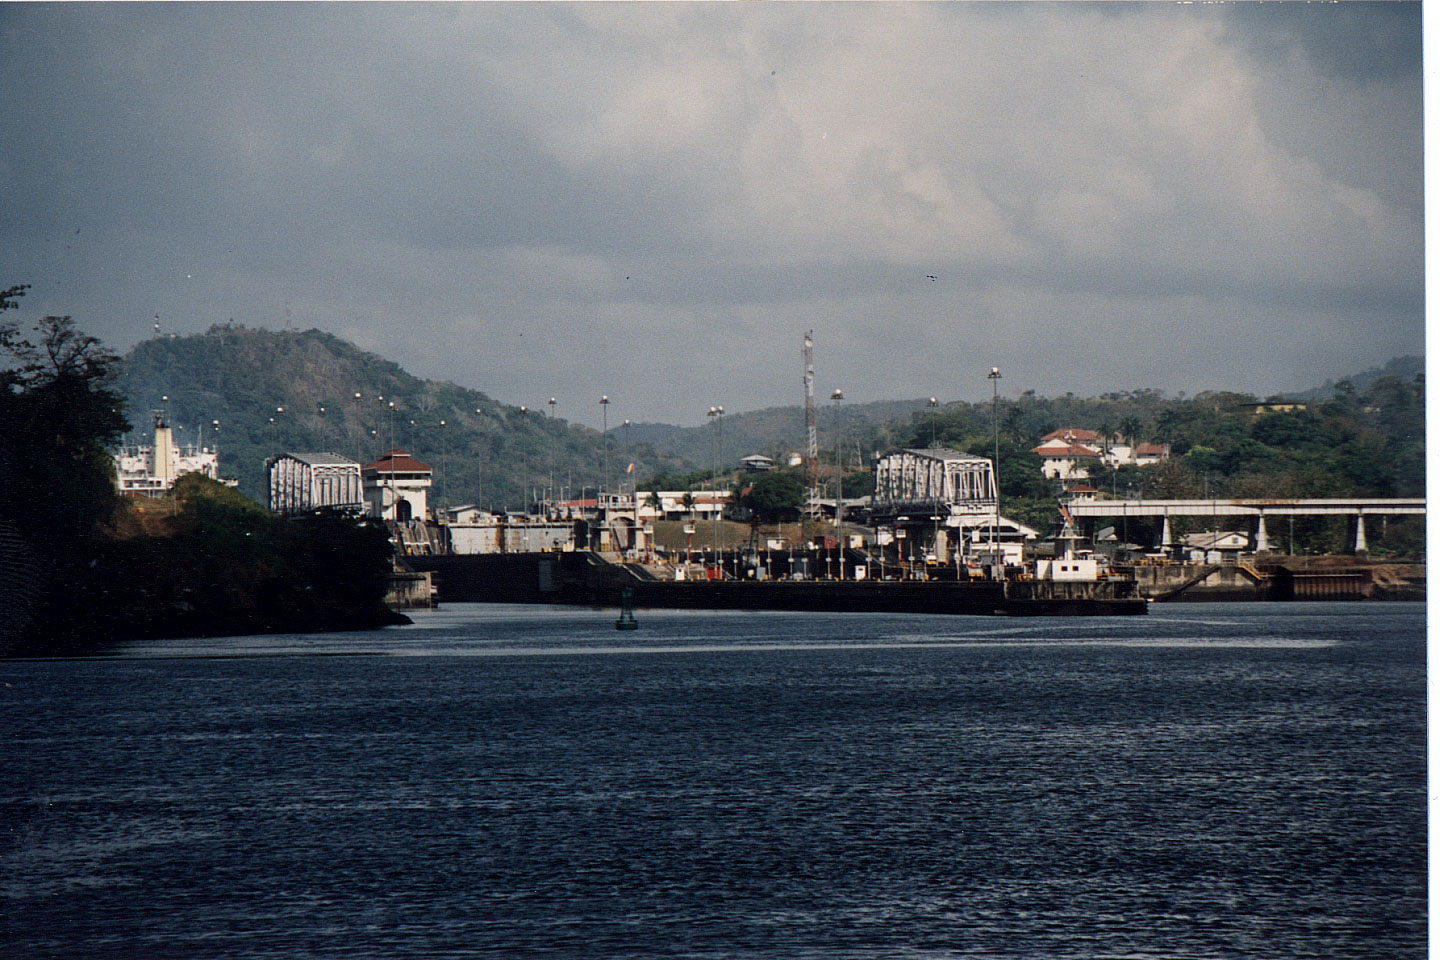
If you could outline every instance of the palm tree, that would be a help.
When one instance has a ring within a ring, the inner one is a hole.
[[[1107,419],[1098,426],[1097,431],[1102,444],[1102,459],[1108,463],[1109,459],[1109,447],[1114,434],[1114,427]]]
[[[1135,458],[1135,452],[1140,442],[1140,435],[1143,428],[1141,420],[1132,414],[1121,419],[1119,426],[1121,432],[1131,449],[1131,459]]]

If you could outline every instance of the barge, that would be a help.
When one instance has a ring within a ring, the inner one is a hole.
[[[1078,581],[1058,581],[1017,575],[1006,579],[950,581],[930,580],[887,580],[711,579],[689,580],[662,579],[637,564],[612,563],[594,551],[544,553],[410,556],[406,560],[414,570],[432,573],[438,602],[489,602],[621,606],[623,591],[629,591],[634,609],[735,609],[1019,616],[1108,616],[1145,614],[1148,606],[1131,578],[1112,578]]]

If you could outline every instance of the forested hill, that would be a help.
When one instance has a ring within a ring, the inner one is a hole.
[[[548,417],[548,412],[500,403],[480,391],[415,377],[394,363],[323,331],[272,331],[225,323],[198,335],[144,340],[124,358],[116,387],[128,399],[133,441],[149,442],[153,416],[163,409],[179,443],[218,446],[222,475],[238,478],[243,492],[264,501],[264,459],[281,451],[331,451],[369,463],[390,447],[401,447],[435,468],[435,495],[453,505],[476,502],[520,506],[524,486],[541,486],[549,475],[594,487],[604,457],[599,432]],[[683,466],[679,461],[656,454],[650,446],[636,443],[633,456],[646,471]],[[623,469],[617,449],[611,455],[612,467]]]

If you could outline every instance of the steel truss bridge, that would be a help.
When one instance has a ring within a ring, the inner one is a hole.
[[[1160,517],[1164,518],[1161,546],[1169,546],[1171,542],[1169,518],[1173,516],[1190,517],[1256,517],[1255,552],[1264,552],[1270,549],[1266,526],[1267,518],[1302,516],[1354,516],[1356,553],[1367,552],[1364,518],[1426,514],[1425,498],[1273,499],[1105,500],[1090,498],[1077,498],[1064,503],[1064,509],[1076,520],[1135,517]]]

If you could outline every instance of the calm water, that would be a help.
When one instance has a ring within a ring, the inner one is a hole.
[[[456,605],[384,633],[151,642],[104,661],[1,662],[0,957],[708,957],[719,958],[1099,957],[1418,958],[1426,953],[1425,608],[1409,604],[1157,605],[1148,618],[1057,620],[641,611],[639,632],[615,632],[611,610]]]

